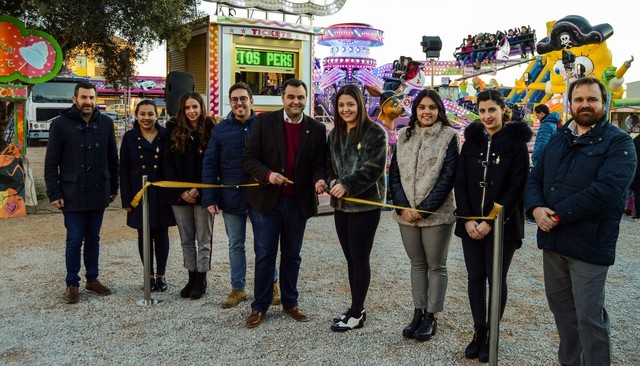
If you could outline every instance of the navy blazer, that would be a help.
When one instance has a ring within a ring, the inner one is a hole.
[[[284,122],[284,110],[271,111],[258,115],[243,156],[244,169],[254,182],[259,182],[260,186],[247,189],[246,197],[250,207],[263,214],[267,214],[275,205],[280,195],[280,187],[268,184],[265,178],[268,172],[273,171],[284,175],[286,160]],[[296,198],[302,215],[307,218],[314,216],[317,212],[318,201],[315,189],[315,183],[321,179],[325,179],[326,169],[326,126],[312,118],[305,115],[301,123],[301,132],[296,160],[294,177],[287,177],[294,182],[296,190]]]

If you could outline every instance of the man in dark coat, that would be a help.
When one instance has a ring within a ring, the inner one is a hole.
[[[51,124],[45,159],[45,180],[48,198],[54,207],[62,210],[67,231],[66,240],[66,289],[63,300],[68,303],[76,303],[79,299],[79,287],[82,245],[84,241],[84,261],[86,273],[86,290],[104,296],[111,294],[110,290],[98,281],[99,235],[105,209],[116,197],[118,189],[118,156],[113,121],[107,116],[100,113],[96,107],[96,87],[88,82],[80,82],[75,87],[72,107],[64,111]]]
[[[253,180],[260,183],[260,187],[248,189],[246,195],[250,208],[250,217],[254,233],[255,268],[254,297],[251,314],[245,321],[246,327],[253,328],[261,323],[272,301],[274,272],[279,242],[281,247],[280,286],[283,311],[297,321],[307,321],[308,317],[298,308],[297,282],[301,259],[300,254],[307,219],[316,214],[318,202],[316,194],[317,187],[325,183],[326,167],[326,127],[321,123],[303,114],[308,93],[306,86],[301,80],[289,79],[283,85],[283,109],[258,115],[244,154],[244,169]]]
[[[525,206],[527,214],[534,217],[539,228],[537,234],[538,247],[543,250],[545,289],[550,309],[554,315],[560,339],[558,358],[562,365],[611,365],[610,330],[609,318],[604,306],[606,277],[609,266],[614,263],[619,224],[625,205],[625,193],[634,176],[636,157],[632,140],[628,135],[608,122],[606,114],[607,89],[599,80],[594,78],[582,78],[569,85],[567,96],[573,118],[551,137],[539,161],[531,172],[526,187]]]
[[[248,183],[249,179],[243,168],[243,153],[256,119],[256,113],[252,110],[253,102],[252,90],[245,82],[238,82],[229,88],[229,98],[231,110],[226,119],[216,126],[212,133],[204,155],[203,164],[202,181],[207,184],[240,185]],[[229,255],[231,286],[232,288],[226,299],[221,304],[222,308],[229,308],[234,307],[239,303],[246,300],[246,253],[245,249],[246,233],[246,227],[249,209],[245,196],[246,187],[218,189],[203,189],[202,205],[213,215],[222,212],[226,231],[229,241]],[[280,298],[276,283],[274,287],[273,304],[280,305]]]

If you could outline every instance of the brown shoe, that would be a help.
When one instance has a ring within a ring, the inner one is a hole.
[[[91,282],[87,282],[85,288],[87,291],[92,292],[100,296],[104,296],[111,295],[111,290],[105,286],[100,283],[100,281],[96,280]]]
[[[228,295],[226,299],[221,303],[221,307],[224,308],[229,308],[234,307],[243,301],[246,301],[246,295],[245,291],[233,289]]]
[[[292,307],[294,308],[287,309],[283,309],[283,312],[288,315],[295,320],[299,322],[305,322],[309,321],[309,320],[308,316],[297,307]]]
[[[264,320],[265,314],[264,312],[254,311],[253,310],[251,314],[245,321],[245,326],[248,328],[254,328],[261,324],[262,321]]]
[[[78,302],[79,300],[79,287],[77,286],[68,286],[65,291],[63,298],[66,303],[69,304],[74,304]]]
[[[279,291],[278,282],[277,280],[276,280],[273,285],[273,294],[272,305],[280,305],[281,303],[281,299]]]

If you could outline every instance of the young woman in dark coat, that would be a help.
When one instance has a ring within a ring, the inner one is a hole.
[[[351,306],[347,312],[335,318],[331,330],[342,332],[362,327],[366,318],[364,304],[369,287],[371,274],[370,265],[370,258],[376,230],[381,216],[381,209],[377,206],[347,201],[340,198],[349,197],[384,203],[386,194],[386,182],[385,178],[387,139],[386,133],[380,125],[371,121],[367,115],[362,92],[354,84],[347,84],[337,92],[334,104],[334,115],[335,127],[329,134],[328,140],[329,152],[328,167],[329,187],[331,196],[331,206],[335,209],[334,218],[337,235],[347,262],[348,277],[351,293]]]
[[[131,201],[142,186],[142,176],[146,174],[148,182],[163,181],[162,171],[163,157],[164,150],[168,147],[168,139],[166,130],[158,124],[157,108],[152,100],[143,100],[136,107],[133,129],[125,133],[123,137],[120,152],[120,179],[122,206],[127,212],[127,225],[138,230],[138,246],[140,257],[143,261],[143,231],[142,208],[141,204],[134,209],[131,205]],[[168,227],[176,224],[171,208],[162,198],[162,191],[156,187],[150,186],[147,190],[149,209],[150,245],[150,257],[151,291],[167,291],[167,284],[165,274],[169,251]],[[154,252],[157,266],[155,272],[153,264]]]
[[[194,92],[189,92],[180,97],[178,115],[167,123],[167,128],[169,136],[169,147],[166,151],[163,171],[167,180],[172,181],[196,183],[202,183],[202,173],[203,159],[213,126],[213,119],[206,114],[204,100],[200,95]],[[208,210],[202,206],[201,197],[201,189],[193,187],[167,190],[165,194],[170,201],[179,231],[185,268],[188,270],[189,280],[180,293],[181,298],[199,299],[205,294],[207,285],[206,276],[210,268],[212,240],[212,217]]]
[[[521,246],[524,235],[524,214],[523,203],[524,189],[529,169],[529,157],[527,143],[532,138],[532,131],[525,122],[509,122],[511,118],[511,110],[506,106],[505,99],[499,91],[489,90],[478,93],[477,97],[479,120],[472,123],[465,130],[465,141],[462,147],[454,188],[457,209],[456,215],[464,217],[489,215],[494,203],[502,204],[504,215],[504,230],[500,309],[502,314],[506,305],[507,293],[506,277],[515,250]],[[491,279],[493,255],[493,221],[458,218],[454,233],[461,238],[468,277],[468,294],[475,327],[474,337],[465,350],[465,356],[487,362],[489,356],[488,337],[488,310],[490,306],[487,302],[487,281],[491,290]]]

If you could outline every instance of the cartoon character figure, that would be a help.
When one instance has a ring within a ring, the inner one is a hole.
[[[400,94],[389,91],[382,91],[381,89],[367,85],[366,88],[370,95],[379,97],[379,103],[380,111],[377,120],[385,126],[389,131],[394,131],[394,120],[403,114],[404,110],[401,103]]]
[[[486,83],[480,78],[477,76],[473,78],[473,84],[474,89],[480,92],[484,91],[486,87]]]
[[[580,77],[604,77],[609,78],[609,88],[612,92],[612,99],[619,99],[622,95],[623,75],[630,66],[632,59],[624,63],[612,78],[607,68],[612,66],[612,57],[611,52],[607,45],[606,40],[614,33],[612,28],[608,23],[592,26],[584,17],[572,15],[561,19],[550,26],[549,36],[542,39],[537,45],[538,54],[543,56],[542,62],[551,75],[546,83],[532,83],[528,86],[528,90],[543,90],[548,94],[564,94],[566,90],[566,84]],[[516,91],[520,93],[527,89],[523,81],[519,80],[516,84]],[[574,61],[571,56],[575,57]]]

